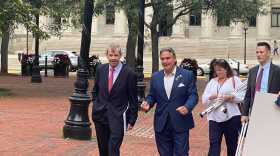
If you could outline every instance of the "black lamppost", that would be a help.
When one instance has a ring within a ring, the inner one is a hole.
[[[244,31],[244,64],[246,64],[246,47],[247,33],[248,27],[245,23],[244,25],[244,29],[243,27]]]
[[[139,7],[139,26],[138,39],[137,60],[137,64],[136,71],[138,75],[137,78],[137,82],[138,100],[139,104],[141,104],[145,97],[145,92],[144,94],[145,87],[143,69],[144,71],[143,64],[143,57],[144,39],[144,24],[145,10],[144,6],[145,4],[145,0],[140,0]]]
[[[84,17],[84,21],[82,33],[81,45],[80,49],[79,68],[77,72],[77,79],[75,83],[75,89],[73,95],[69,99],[71,103],[70,111],[66,120],[63,128],[63,132],[64,138],[69,138],[83,140],[91,140],[92,131],[90,127],[90,123],[88,115],[88,110],[89,104],[91,100],[90,96],[87,94],[88,84],[88,79],[89,75],[88,64],[89,53],[91,40],[91,31],[93,11],[93,7],[94,1],[92,0],[86,0],[84,6],[85,4]]]
[[[28,25],[27,27],[26,30],[27,28],[26,37],[26,54],[28,57],[29,46],[28,44],[29,40],[28,42],[29,38],[28,34],[29,36],[28,31]]]
[[[42,81],[41,75],[40,75],[39,58],[39,35],[36,31],[35,36],[35,57],[33,61],[33,65],[31,78],[31,82],[34,83],[41,83]],[[41,0],[31,0],[30,2],[32,6],[36,8],[37,9],[38,9],[36,13],[35,14],[35,19],[36,25],[39,29],[39,18],[40,14],[39,13],[39,9],[41,8],[42,2]]]

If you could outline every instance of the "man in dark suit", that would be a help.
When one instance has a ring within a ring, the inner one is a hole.
[[[277,66],[272,63],[270,57],[271,52],[271,48],[269,44],[265,42],[259,42],[257,45],[256,52],[256,56],[259,63],[260,64],[256,66],[251,69],[250,68],[248,80],[247,89],[244,100],[244,112],[242,112],[242,116],[241,121],[244,122],[248,122],[251,108],[252,108],[254,100],[255,92],[259,91],[260,92],[277,94],[280,90],[280,67]]]
[[[163,68],[164,69],[153,74],[151,78],[150,85],[150,90],[148,95],[146,99],[148,101],[144,101],[141,106],[144,111],[148,111],[153,107],[155,103],[157,104],[155,112],[154,121],[155,137],[158,150],[161,156],[188,156],[189,146],[189,129],[194,128],[194,123],[191,111],[192,111],[198,101],[198,97],[196,85],[193,77],[192,72],[186,70],[182,68],[176,67],[176,56],[174,50],[171,48],[165,48],[160,51],[160,58]]]
[[[97,70],[95,83],[92,94],[93,98],[93,102],[92,117],[95,127],[98,144],[99,152],[100,156],[120,156],[120,147],[122,143],[123,138],[125,129],[127,130],[131,130],[137,119],[138,108],[136,83],[136,74],[130,69],[126,66],[121,63],[120,60],[122,54],[119,46],[113,45],[107,49],[107,54],[108,64],[100,65]],[[125,125],[126,121],[125,115],[128,108],[129,110],[129,119]]]

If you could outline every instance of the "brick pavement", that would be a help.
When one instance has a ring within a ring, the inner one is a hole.
[[[90,141],[80,141],[62,138],[62,128],[68,112],[70,103],[67,98],[72,94],[73,88],[73,83],[75,78],[71,77],[66,79],[62,78],[43,77],[43,84],[30,84],[30,77],[12,76],[0,76],[0,88],[6,88],[11,90],[12,96],[4,97],[0,97],[0,155],[7,156],[83,156],[98,156],[97,144],[93,129],[93,139]],[[145,113],[140,112],[138,120],[133,130],[129,132],[127,132],[121,149],[121,155],[126,156],[158,156],[154,139],[154,135],[152,126],[153,118],[153,112]],[[196,126],[191,132],[190,143],[191,141],[190,152],[190,156],[203,156],[207,155],[208,145],[208,132],[206,119],[201,119],[198,114],[203,109],[200,103],[194,111],[194,115]],[[200,93],[205,84],[202,80],[199,80],[198,88]],[[223,146],[223,155],[225,155],[225,150]],[[89,85],[92,86],[92,81]]]

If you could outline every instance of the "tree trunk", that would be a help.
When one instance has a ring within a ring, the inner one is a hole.
[[[9,38],[10,36],[9,27],[6,27],[6,29],[4,29],[2,33],[3,35],[1,46],[1,73],[8,73],[8,52]]]
[[[134,21],[135,21],[135,17],[134,17],[131,15],[129,15],[129,11],[127,11],[128,27],[129,31],[128,36],[126,47],[126,61],[127,65],[133,69],[135,69],[136,62],[135,55],[136,46],[137,40],[137,26]]]
[[[159,42],[159,38],[158,33],[156,29],[156,26],[152,26],[151,29],[151,33],[152,49],[152,71],[153,73],[159,70],[159,57],[158,50]]]
[[[126,47],[127,51],[126,52],[126,61],[127,65],[133,69],[135,69],[136,64],[135,59],[136,61],[135,56],[135,52],[137,40],[137,32],[136,35],[133,31],[132,33],[129,29],[129,31]]]

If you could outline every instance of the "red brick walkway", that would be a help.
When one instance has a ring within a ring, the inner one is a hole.
[[[97,144],[95,138],[90,141],[80,141],[67,139],[63,139],[62,134],[62,128],[67,115],[70,104],[67,98],[72,94],[74,78],[43,78],[43,84],[30,84],[30,77],[12,76],[0,76],[0,88],[5,88],[11,90],[12,95],[7,97],[0,97],[0,156],[36,156],[40,155],[47,156],[98,156]],[[146,113],[140,113],[139,118],[135,126],[133,131],[127,133],[121,148],[121,156],[158,156],[154,140],[152,124],[153,120],[153,112]],[[196,126],[191,132],[190,142],[190,156],[206,156],[208,149],[208,134],[207,123],[205,119],[201,119],[198,114],[202,109],[201,103],[194,111],[194,115]],[[199,80],[198,88],[201,96],[201,89],[205,86],[205,81]],[[224,149],[222,155],[226,155]],[[95,135],[93,129],[93,137]],[[90,81],[90,86],[93,87]]]

